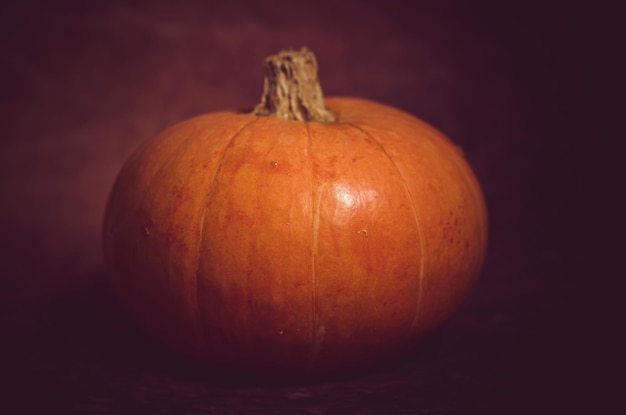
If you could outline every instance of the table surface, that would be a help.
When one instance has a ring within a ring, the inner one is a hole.
[[[579,330],[591,317],[574,304],[581,298],[587,256],[578,239],[587,232],[584,222],[572,230],[582,207],[577,190],[589,184],[576,173],[586,127],[580,101],[591,89],[583,80],[591,69],[574,58],[592,50],[576,20],[584,14],[570,5],[567,12],[548,1],[540,7],[529,3],[503,9],[484,3],[418,1],[409,6],[400,1],[284,2],[120,1],[90,2],[62,1],[1,5],[1,61],[0,190],[4,201],[0,209],[0,365],[6,385],[0,388],[0,414],[46,413],[325,414],[439,414],[548,413],[578,406],[589,365],[579,351],[588,346]],[[261,94],[261,61],[281,48],[307,45],[317,53],[325,95],[361,96],[401,108],[433,124],[461,146],[483,186],[490,213],[489,252],[482,275],[459,311],[422,347],[396,362],[351,376],[310,380],[257,378],[204,370],[162,348],[137,328],[111,294],[102,265],[100,227],[106,198],[121,164],[138,143],[175,122],[204,112],[255,105]]]

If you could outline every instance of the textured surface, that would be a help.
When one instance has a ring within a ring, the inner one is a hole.
[[[360,366],[361,362],[388,357],[413,346],[456,309],[479,273],[485,256],[487,225],[483,195],[472,172],[457,148],[436,130],[402,111],[361,99],[331,98],[326,101],[337,122],[306,122],[220,111],[179,123],[141,146],[124,166],[112,192],[103,227],[104,259],[112,282],[141,321],[166,344],[215,364],[271,371],[319,372]]]
[[[590,278],[603,282],[600,270],[588,274],[587,234],[595,223],[577,220],[594,214],[579,189],[593,192],[603,182],[581,179],[580,171],[591,172],[592,153],[582,151],[581,140],[596,131],[587,127],[590,84],[600,64],[592,64],[596,43],[593,15],[547,3],[501,10],[472,2],[418,2],[410,8],[397,1],[320,1],[300,5],[295,2],[110,1],[102,2],[57,1],[3,4],[0,14],[0,100],[1,104],[0,205],[0,364],[3,381],[0,412],[8,414],[52,412],[75,413],[303,414],[448,413],[524,412],[547,413],[550,406],[578,406],[584,401],[602,404],[592,392],[605,378],[590,370],[603,365],[594,334],[595,319],[592,289],[579,289]],[[462,308],[430,342],[407,359],[373,372],[309,383],[238,378],[235,374],[205,373],[154,344],[128,318],[110,294],[104,279],[100,243],[100,228],[106,198],[121,163],[143,139],[184,118],[219,109],[253,107],[261,96],[263,58],[283,47],[307,45],[317,53],[325,95],[361,96],[402,108],[434,124],[463,148],[484,188],[490,212],[490,242],[485,271]]]

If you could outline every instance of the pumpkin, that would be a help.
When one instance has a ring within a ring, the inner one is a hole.
[[[264,98],[252,113],[225,111],[202,115],[179,123],[143,143],[125,163],[113,187],[105,215],[103,231],[104,256],[112,283],[136,320],[151,334],[175,350],[213,366],[275,373],[310,374],[363,368],[413,348],[453,313],[479,273],[486,250],[487,222],[485,202],[476,178],[460,150],[438,130],[403,111],[360,98],[323,98],[314,55],[307,49],[283,51],[267,59]]]

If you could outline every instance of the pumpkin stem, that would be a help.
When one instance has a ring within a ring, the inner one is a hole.
[[[317,62],[314,54],[308,48],[304,47],[299,50],[284,50],[275,55],[266,58],[265,65],[264,89],[261,101],[253,110],[253,115],[264,116],[274,116],[284,119],[303,121],[331,122],[336,120],[334,114],[325,107],[322,92],[317,73]]]

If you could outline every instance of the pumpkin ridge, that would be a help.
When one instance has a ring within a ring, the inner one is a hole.
[[[420,260],[420,272],[418,282],[419,290],[416,301],[415,314],[410,331],[413,332],[417,327],[424,289],[425,265],[425,247],[423,230],[415,204],[414,198],[406,181],[395,161],[376,137],[358,125],[351,123],[345,123],[348,125],[364,134],[372,140],[380,149],[389,160],[397,173],[403,185],[405,191],[409,199],[414,219],[417,227],[420,244],[420,249],[421,253]]]
[[[165,156],[161,164],[147,181],[145,189],[144,197],[140,205],[143,209],[146,205],[146,200],[153,192],[154,185],[159,185],[159,180],[157,180],[162,173],[173,161],[179,157],[180,153],[184,152],[186,145],[195,138],[195,134],[201,129],[198,127],[192,130],[189,134],[179,140],[175,149]],[[166,292],[172,292],[172,280],[168,271],[167,276],[167,288]]]
[[[318,245],[319,219],[320,212],[321,192],[317,198],[315,198],[315,192],[313,183],[314,171],[313,163],[311,162],[311,190],[312,226],[311,259],[311,298],[312,302],[311,307],[311,360],[314,365],[315,356],[319,353],[320,344],[317,334],[317,311],[316,302],[317,286],[316,261]],[[312,142],[312,136],[310,132],[309,124],[305,122],[307,134],[307,153],[311,161]]]
[[[256,117],[245,123],[234,133],[229,142],[224,148],[209,184],[200,216],[198,231],[198,247],[196,256],[195,273],[194,273],[196,280],[196,298],[198,318],[202,332],[201,334],[202,342],[206,342],[206,326],[202,317],[200,295],[201,291],[200,287],[199,268],[203,238],[204,221],[207,208],[211,197],[214,192],[216,180],[219,175],[224,159],[229,148],[231,148],[235,140],[243,130],[254,122],[258,120]]]

